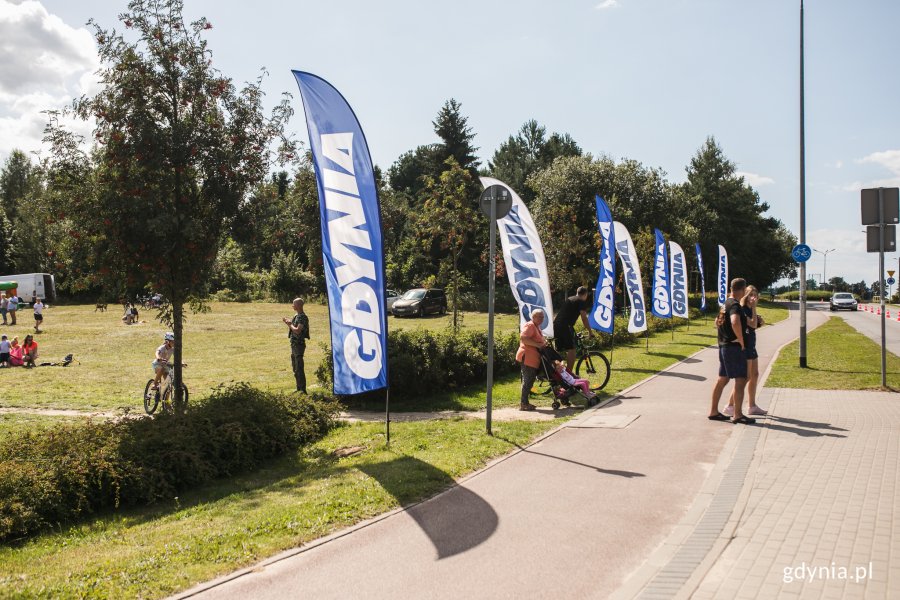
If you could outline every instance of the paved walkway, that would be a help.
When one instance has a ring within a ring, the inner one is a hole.
[[[759,401],[772,415],[753,428],[706,422],[707,395],[715,373],[715,351],[706,350],[636,387],[600,411],[590,411],[534,445],[489,467],[435,498],[286,553],[255,567],[183,594],[208,598],[344,598],[559,598],[900,598],[900,396],[890,393],[764,389]],[[760,331],[761,362],[765,368],[776,349],[796,335],[795,319]],[[622,422],[622,429],[595,429],[589,425],[599,419]],[[825,320],[826,313],[809,314],[810,330]]]

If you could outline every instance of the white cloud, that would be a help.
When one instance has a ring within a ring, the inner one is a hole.
[[[594,7],[598,10],[602,10],[616,7],[619,5],[618,0],[602,0],[604,1]]]
[[[876,152],[871,154],[859,160],[860,163],[873,163],[884,167],[900,177],[900,150],[886,150],[888,151]]]
[[[92,35],[84,28],[73,28],[54,15],[48,12],[41,2],[34,0],[0,0],[0,56],[4,57],[0,64],[0,161],[4,161],[11,150],[17,147],[29,152],[40,149],[43,129],[47,119],[42,111],[59,109],[70,103],[72,99],[93,91],[97,84],[95,75],[99,62]],[[87,128],[82,125],[77,128],[84,132]]]
[[[735,175],[743,177],[748,184],[754,187],[773,184],[775,183],[774,179],[754,173],[737,171]]]

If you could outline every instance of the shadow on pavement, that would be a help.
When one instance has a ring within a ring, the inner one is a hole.
[[[641,373],[656,374],[660,376],[681,378],[696,381],[705,381],[708,379],[704,376],[667,371],[659,372],[656,370],[651,369],[629,368],[617,369],[624,372],[636,372]]]
[[[410,508],[408,512],[433,544],[438,554],[438,560],[459,554],[477,546],[487,540],[496,531],[499,519],[495,510],[481,497],[464,487],[458,486],[428,501]],[[416,483],[429,484],[437,482],[448,488],[456,483],[452,477],[428,463],[412,457],[405,456],[384,463],[361,465],[359,469],[374,479],[401,504],[408,503],[418,487]]]
[[[619,476],[627,478],[646,477],[643,473],[627,471],[606,469],[588,464],[557,456],[534,451],[526,449],[522,449],[523,453],[533,454],[566,462],[595,470],[600,473]]]
[[[524,453],[545,457],[566,462],[594,470],[600,473],[628,478],[645,477],[643,473],[619,470],[606,469],[585,463],[554,455],[535,451],[519,445],[498,435],[497,439],[501,439],[515,446]]]
[[[667,377],[673,377],[691,380],[696,381],[705,381],[708,379],[706,377],[698,375],[667,371],[665,372],[661,372],[657,375]]]
[[[793,433],[802,437],[823,437],[846,438],[846,435],[833,433],[824,433],[811,429],[806,429],[799,427],[786,426],[769,421],[764,423],[764,426],[770,429],[778,431],[783,431],[787,433]]]
[[[787,423],[807,428],[824,429],[836,431],[849,431],[848,429],[837,427],[827,423],[807,421],[777,416],[770,416],[769,418],[783,423]]]

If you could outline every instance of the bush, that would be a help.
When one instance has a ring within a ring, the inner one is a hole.
[[[482,381],[486,378],[487,360],[487,333],[466,331],[455,334],[449,329],[437,332],[428,330],[404,330],[390,331],[388,335],[388,365],[392,398],[408,399],[423,395],[432,394],[435,390],[454,389]],[[498,376],[517,370],[514,356],[519,343],[517,334],[510,333],[503,335],[495,335],[494,346],[494,375]],[[332,389],[333,364],[331,350],[326,348],[325,355],[316,372],[316,376],[326,389]]]
[[[213,480],[257,468],[263,461],[286,454],[321,437],[331,427],[340,408],[332,399],[265,392],[242,383],[214,391],[212,395],[189,408],[186,414],[63,425],[53,429],[15,435],[0,443],[0,540],[7,541],[26,537],[40,530],[102,511],[127,506],[148,505]]]

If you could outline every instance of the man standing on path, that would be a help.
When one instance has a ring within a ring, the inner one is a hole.
[[[295,312],[293,319],[283,318],[283,322],[289,327],[289,337],[291,348],[291,361],[296,383],[296,390],[306,394],[306,380],[304,367],[305,340],[310,338],[309,331],[309,318],[304,312],[304,300],[298,297],[293,302],[292,306]]]
[[[590,292],[588,288],[582,286],[577,289],[576,295],[567,298],[553,321],[556,348],[559,353],[565,354],[568,368],[572,372],[575,361],[576,347],[574,326],[580,314],[582,322],[590,337],[594,335],[589,323],[587,311],[592,307],[588,297]]]
[[[708,417],[711,420],[728,420],[727,416],[719,412],[718,407],[721,395],[729,380],[734,379],[734,413],[731,419],[732,423],[753,424],[755,420],[743,415],[742,406],[744,391],[747,381],[747,361],[745,353],[745,342],[743,334],[747,326],[746,319],[740,305],[740,300],[744,296],[747,285],[743,278],[737,278],[731,281],[731,293],[716,321],[718,333],[719,367],[719,376],[713,389],[710,413]]]

